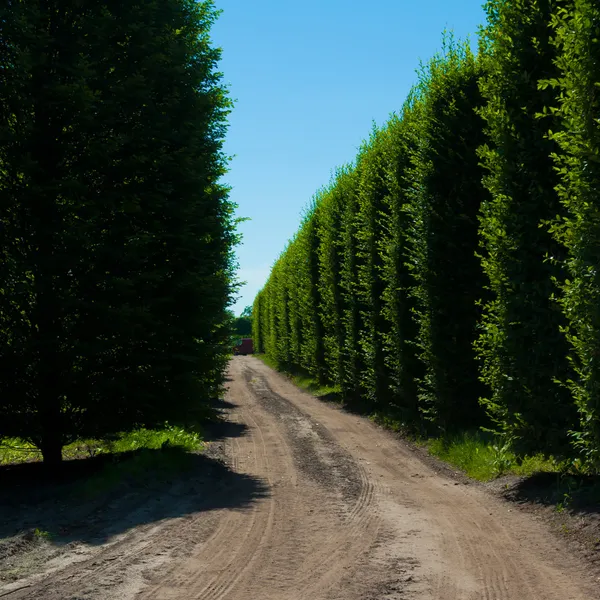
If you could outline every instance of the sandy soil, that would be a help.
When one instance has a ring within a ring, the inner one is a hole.
[[[44,555],[43,569],[38,572],[15,564],[25,576],[0,583],[0,598],[40,600],[293,600],[599,600],[600,580],[544,525],[478,486],[446,476],[395,437],[366,420],[322,402],[301,391],[253,357],[235,357],[231,364],[225,407],[232,437],[214,443],[208,456],[182,480],[173,481],[168,489],[157,490],[152,500],[126,508],[114,506],[114,530],[95,537],[78,535],[59,552],[53,544],[38,543],[16,563]],[[209,458],[224,455],[226,463]]]

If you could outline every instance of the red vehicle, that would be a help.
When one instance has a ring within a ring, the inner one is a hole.
[[[253,343],[251,338],[242,338],[240,344],[234,347],[234,355],[245,355],[253,353]]]

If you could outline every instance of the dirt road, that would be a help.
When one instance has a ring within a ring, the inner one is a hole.
[[[46,574],[0,587],[9,599],[64,600],[270,600],[384,600],[599,600],[600,586],[543,525],[483,491],[479,486],[457,483],[424,464],[412,450],[365,419],[326,404],[302,392],[254,357],[236,357],[231,364],[226,405],[234,436],[223,443],[229,469],[218,485],[210,481],[193,489],[174,489],[166,501],[178,507],[168,518],[149,520],[94,547],[81,545],[49,563]],[[135,510],[152,511],[147,505]],[[195,492],[201,499],[189,500]]]

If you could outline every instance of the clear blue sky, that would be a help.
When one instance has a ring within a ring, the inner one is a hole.
[[[478,27],[485,20],[480,0],[373,0],[366,2],[347,0],[217,0],[217,6],[224,11],[212,31],[213,43],[224,50],[220,68],[237,104],[231,116],[225,151],[234,157],[225,180],[232,188],[232,200],[239,205],[238,215],[252,219],[242,225],[243,245],[238,248],[241,280],[247,281],[234,308],[237,314],[250,303],[267,279],[271,266],[299,225],[302,212],[315,192],[329,181],[334,168],[353,160],[362,141],[368,137],[373,122],[382,125],[391,113],[399,109],[416,78],[415,72],[421,60],[425,61],[440,48],[443,29],[450,29],[460,38],[475,37]]]

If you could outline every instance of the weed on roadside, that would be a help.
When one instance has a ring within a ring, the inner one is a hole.
[[[33,537],[40,540],[51,541],[54,537],[51,533],[47,531],[41,530],[39,528],[35,528],[33,532]]]
[[[443,460],[464,471],[468,476],[481,481],[489,481],[503,475],[510,474],[521,476],[527,476],[542,472],[556,472],[560,471],[560,466],[553,458],[546,458],[541,455],[532,456],[519,459],[510,448],[510,443],[498,440],[483,432],[468,432],[459,434],[432,439],[425,443],[431,454]]]

